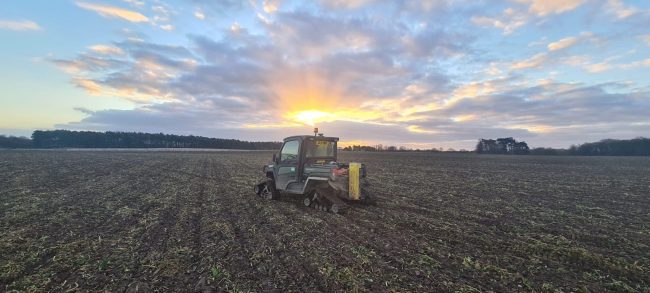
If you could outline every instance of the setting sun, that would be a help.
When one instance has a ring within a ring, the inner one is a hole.
[[[306,110],[288,114],[289,118],[297,122],[312,126],[319,122],[330,121],[336,120],[336,115],[332,113],[325,112],[318,110]]]

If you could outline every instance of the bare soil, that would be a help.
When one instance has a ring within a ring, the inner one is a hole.
[[[367,165],[371,193],[378,199],[375,205],[352,205],[343,216],[305,208],[300,197],[284,196],[280,201],[265,201],[253,195],[253,186],[261,177],[261,166],[271,158],[271,152],[164,152],[0,151],[0,291],[107,291],[111,292],[188,291],[580,291],[650,292],[650,158],[588,157],[483,156],[416,153],[341,153],[341,161],[359,161]]]

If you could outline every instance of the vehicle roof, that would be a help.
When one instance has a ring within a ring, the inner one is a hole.
[[[286,142],[286,141],[298,139],[303,140],[311,138],[315,138],[319,140],[336,141],[340,140],[339,139],[338,137],[316,136],[312,135],[296,135],[298,136],[293,136],[287,137],[283,140]]]

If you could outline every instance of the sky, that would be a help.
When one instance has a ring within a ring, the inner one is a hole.
[[[4,0],[0,6],[0,134],[29,136],[34,129],[159,132],[261,141],[277,141],[289,135],[310,134],[315,126],[327,135],[341,137],[341,144],[393,145],[424,149],[433,147],[472,149],[479,138],[513,137],[527,142],[532,147],[561,147],[608,138],[625,139],[650,135],[650,1],[612,0],[349,0],[294,1],[286,0],[232,0],[210,1],[188,0]]]

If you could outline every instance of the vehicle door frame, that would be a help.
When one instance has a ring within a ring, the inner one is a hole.
[[[285,141],[282,146],[278,159],[274,167],[275,180],[276,184],[276,188],[280,190],[286,190],[287,186],[292,183],[297,182],[299,177],[302,162],[303,142],[301,138],[296,138]],[[295,160],[287,161],[282,161],[282,151],[286,144],[294,141],[298,141],[298,152],[297,156]],[[295,168],[290,172],[286,172],[283,168],[291,168]],[[292,172],[293,176],[285,174],[291,174]]]

